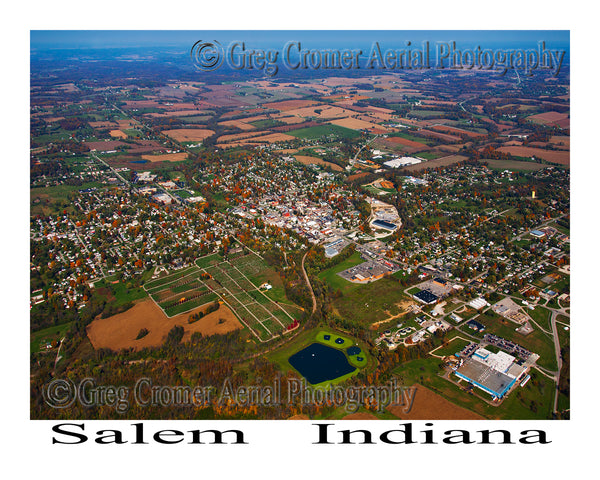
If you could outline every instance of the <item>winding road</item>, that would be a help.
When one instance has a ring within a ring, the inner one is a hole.
[[[316,297],[313,290],[306,271],[304,265],[306,256],[307,256],[310,250],[308,250],[303,256],[301,265],[303,274],[307,285],[309,288],[312,298],[313,305],[312,308],[312,313],[313,315],[316,311],[317,305]]]

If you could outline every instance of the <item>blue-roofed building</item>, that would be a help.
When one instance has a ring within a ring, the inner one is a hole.
[[[542,238],[546,235],[544,232],[537,230],[533,230],[531,231],[530,232],[531,236],[535,237],[536,238]]]
[[[505,396],[508,391],[513,387],[517,379],[521,377],[525,369],[522,365],[515,361],[515,357],[505,352],[501,351],[497,353],[493,353],[483,348],[479,348],[454,372],[458,377],[485,391],[494,397],[499,399]]]
[[[394,231],[399,227],[395,224],[384,220],[378,219],[374,221],[373,220],[372,225],[376,227],[385,229],[390,231]]]

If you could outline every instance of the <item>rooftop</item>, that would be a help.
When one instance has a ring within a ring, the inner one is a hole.
[[[505,394],[515,381],[516,379],[494,369],[472,358],[466,361],[456,372],[458,376],[476,385],[494,396],[501,397]]]

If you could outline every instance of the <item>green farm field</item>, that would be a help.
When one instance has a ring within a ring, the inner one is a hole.
[[[360,133],[354,130],[331,124],[322,125],[290,131],[287,134],[303,139],[317,139],[323,137],[327,137],[331,135],[341,138],[355,138],[360,137]]]

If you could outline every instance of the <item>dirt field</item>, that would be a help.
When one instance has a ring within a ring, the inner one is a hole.
[[[436,138],[444,141],[451,142],[462,141],[462,138],[457,136],[446,134],[431,130],[422,129],[420,132],[423,136]]]
[[[300,108],[292,110],[288,110],[286,113],[290,115],[305,117],[316,117],[322,119],[344,118],[356,114],[353,111],[338,107],[327,105],[318,105],[310,107]]]
[[[239,140],[248,138],[262,135],[267,133],[266,131],[262,130],[263,131],[247,132],[236,134],[232,134],[222,135],[218,138],[217,143],[226,143]]]
[[[553,136],[551,137],[550,138],[550,143],[557,147],[558,148],[569,150],[570,148],[570,137],[568,136]]]
[[[268,119],[269,117],[266,115],[258,115],[244,118],[243,119],[227,120],[219,123],[219,125],[232,126],[237,127],[243,130],[249,130],[257,128],[249,124],[252,122]]]
[[[120,130],[110,130],[109,134],[110,134],[111,137],[120,138],[124,139],[127,138],[127,134]]]
[[[284,111],[292,110],[313,105],[315,105],[317,102],[309,100],[286,100],[284,101],[268,103],[263,104],[263,107],[266,108],[275,109],[283,112]]]
[[[177,141],[183,142],[184,141],[201,141],[215,133],[214,131],[207,129],[174,129],[161,132]]]
[[[254,130],[257,128],[253,126],[240,120],[226,120],[228,121],[219,122],[219,125],[237,127],[235,128],[239,128],[242,130]]]
[[[342,420],[379,420],[376,416],[370,413],[366,412],[359,412],[355,413],[349,414],[344,417],[342,417]]]
[[[139,123],[139,122],[135,120],[131,119],[120,119],[122,120],[117,120],[118,125],[121,130],[130,128],[135,127],[140,124]]]
[[[414,141],[409,140],[401,137],[389,137],[385,140],[387,141],[403,145],[414,148],[422,149],[424,148],[428,148],[428,146],[422,143],[421,143]]]
[[[368,173],[364,172],[362,173],[354,174],[347,177],[347,181],[351,182],[355,180],[359,179],[368,175],[369,175]]]
[[[520,146],[511,146],[509,147],[500,147],[498,150],[515,156],[526,157],[534,156],[550,162],[568,166],[570,163],[570,152],[566,151],[559,151],[545,150],[536,148]]]
[[[271,134],[244,140],[240,143],[247,144],[270,143],[274,143],[293,140],[297,138],[290,135],[285,134],[281,133],[273,133]]]
[[[301,163],[307,165],[312,164],[316,164],[330,167],[332,170],[339,171],[343,170],[339,165],[328,162],[316,157],[307,156],[299,155],[295,155],[294,158]]]
[[[133,348],[137,350],[147,347],[158,346],[162,344],[171,328],[176,325],[183,326],[185,331],[183,339],[184,342],[190,339],[192,333],[199,332],[203,335],[210,335],[218,333],[225,333],[241,328],[241,324],[228,307],[222,305],[218,311],[211,313],[194,323],[188,324],[187,319],[192,313],[203,311],[206,307],[202,306],[190,312],[167,318],[162,311],[150,298],[141,301],[125,312],[103,319],[94,320],[87,328],[87,334],[94,348],[108,348],[115,351],[128,348]],[[135,340],[141,328],[149,329],[149,333],[141,339]],[[220,319],[226,320],[222,323],[218,323]]]
[[[355,118],[351,118],[347,118],[337,119],[330,122],[332,124],[348,128],[355,130],[369,130],[376,129],[386,131],[386,132],[390,130],[386,128],[371,122],[369,122]]]
[[[552,111],[550,112],[545,112],[540,114],[534,115],[527,117],[527,119],[536,123],[550,124],[551,123],[557,124],[557,122],[560,122],[568,118],[568,113],[561,113]]]
[[[297,414],[290,417],[289,416],[288,420],[310,420],[309,416],[305,414]]]
[[[197,116],[206,114],[206,110],[179,110],[175,111],[171,111],[160,113],[156,112],[143,114],[146,116],[155,118],[168,117],[176,117]]]
[[[459,144],[455,145],[441,145],[434,148],[434,152],[435,151],[443,153],[456,153],[460,151],[464,145],[462,144]]]
[[[394,110],[388,109],[388,108],[372,106],[368,106],[367,109],[370,111],[375,112],[379,112],[385,114],[390,114],[394,113]]]
[[[105,141],[85,142],[85,144],[90,150],[105,151],[114,150],[119,147],[126,146],[129,144],[119,141],[121,140],[108,140],[110,141]]]
[[[380,112],[373,112],[369,111],[364,115],[360,116],[357,118],[367,121],[375,122],[382,121],[388,121],[392,120],[393,116],[392,114],[388,114]]]
[[[415,120],[408,119],[404,118],[398,118],[398,123],[405,125],[421,127],[425,126],[426,125],[422,122]]]
[[[386,309],[385,313],[389,315],[388,318],[383,319],[383,320],[372,323],[369,330],[375,330],[380,326],[378,325],[384,324],[392,320],[398,319],[405,315],[411,311],[411,307],[416,304],[415,302],[408,300],[402,301],[395,305],[402,310],[401,313],[395,315],[391,315]]]
[[[486,136],[484,134],[475,132],[468,131],[448,126],[442,125],[437,125],[430,127],[434,130],[447,133],[454,134],[463,135],[474,138]]]
[[[394,415],[403,420],[479,420],[484,418],[475,413],[454,404],[432,391],[418,384],[411,410],[405,414],[403,406],[390,406],[386,409]]]
[[[273,115],[272,118],[285,123],[289,125],[301,123],[305,120],[304,117],[294,116],[287,116],[287,113],[281,113],[279,114]]]
[[[487,163],[490,168],[506,169],[511,170],[536,171],[547,167],[547,165],[531,162],[512,160],[481,159],[481,161]]]
[[[176,153],[157,155],[142,155],[142,159],[148,160],[153,163],[157,162],[168,161],[174,162],[186,160],[189,155],[185,152],[179,152],[181,153]]]
[[[255,109],[235,110],[223,114],[220,119],[225,119],[237,116],[243,116],[245,117],[250,116],[255,114],[259,114],[264,112],[264,108],[253,108]]]
[[[404,170],[409,171],[418,171],[423,170],[429,168],[434,168],[453,164],[458,163],[467,159],[467,157],[459,155],[452,155],[443,157],[418,164],[408,166],[403,168]]]

